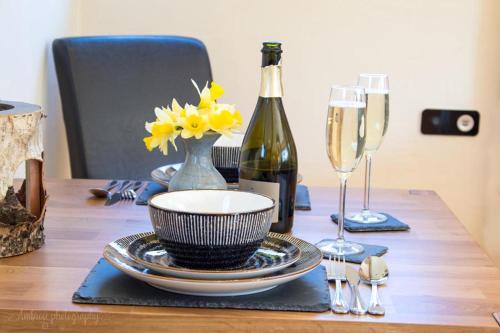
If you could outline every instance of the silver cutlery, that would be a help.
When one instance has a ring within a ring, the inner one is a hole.
[[[174,176],[177,171],[177,169],[176,169],[171,166],[170,166],[165,170],[165,174],[169,177],[170,177],[170,178]]]
[[[129,188],[133,184],[128,180],[122,182],[117,191],[108,194],[107,199],[105,203],[105,206],[110,206],[117,203],[118,202],[122,199],[122,192]]]
[[[350,312],[357,315],[363,315],[367,313],[367,310],[359,291],[359,287],[360,279],[359,275],[357,271],[351,267],[347,267],[346,272],[346,277],[351,291],[350,308]]]
[[[329,260],[327,268],[327,276],[328,280],[335,280],[335,292],[334,299],[332,303],[332,310],[336,313],[341,314],[345,314],[349,312],[349,307],[347,303],[344,298],[342,287],[342,280],[346,280],[346,269],[345,256],[337,256],[333,256],[333,262],[331,256],[329,256]]]
[[[375,315],[385,315],[385,309],[382,305],[378,293],[378,286],[383,284],[387,281],[389,273],[387,265],[383,259],[375,256],[371,256],[364,259],[360,266],[359,273],[362,281],[367,284],[371,284],[371,293],[370,304],[368,308],[368,313]]]
[[[118,186],[119,184],[120,183],[116,180],[112,180],[103,188],[93,188],[89,189],[89,192],[98,198],[106,198],[111,190]]]
[[[142,187],[143,183],[142,181],[136,181],[131,187],[122,192],[122,199],[127,200],[135,200],[137,197],[137,191]]]
[[[122,193],[122,200],[133,200],[137,197],[137,193],[132,189],[128,189]]]

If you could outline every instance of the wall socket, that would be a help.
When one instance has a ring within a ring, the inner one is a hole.
[[[472,110],[456,110],[434,109],[426,109],[422,111],[421,130],[422,134],[439,135],[448,135],[471,136],[477,135],[479,131],[479,127],[480,115],[478,111]]]

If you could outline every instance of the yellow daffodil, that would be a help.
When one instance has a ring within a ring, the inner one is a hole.
[[[241,116],[239,112],[235,111],[235,107],[233,105],[223,104],[217,104],[215,112],[210,113],[209,117],[209,121],[210,127],[213,131],[226,135],[230,135],[232,130],[240,126],[241,124]]]
[[[198,86],[194,80],[192,80],[193,83],[198,92],[200,97],[200,101],[198,105],[198,109],[208,113],[211,110],[213,110],[216,104],[216,99],[222,96],[224,92],[223,88],[219,85],[212,81],[209,89],[206,83],[204,88],[200,91]]]
[[[154,110],[155,114],[157,118],[156,121],[164,122],[172,120],[169,114],[169,112],[171,112],[169,107],[167,105],[167,108],[161,107],[162,108],[156,107]]]
[[[171,111],[167,108],[155,108],[155,113],[157,117],[157,121],[150,123],[146,122],[145,126],[146,130],[152,135],[149,137],[147,137],[143,140],[148,150],[151,151],[155,148],[158,147],[163,154],[168,154],[168,144],[170,141],[176,150],[175,139],[179,134],[180,131],[176,129],[176,125],[173,121],[170,115]]]
[[[172,108],[170,116],[174,122],[179,123],[182,118],[185,117],[186,113],[185,109],[181,107],[175,98],[172,101]]]
[[[156,118],[154,122],[146,122],[145,129],[152,135],[143,139],[147,149],[151,151],[155,148],[159,148],[165,156],[168,152],[169,142],[177,149],[175,142],[176,137],[180,134],[183,139],[194,137],[199,140],[208,131],[217,132],[226,135],[230,135],[232,130],[238,127],[242,124],[242,120],[240,112],[236,110],[234,105],[217,103],[216,100],[224,94],[224,89],[219,85],[212,81],[209,88],[207,83],[201,91],[195,81],[191,80],[199,94],[200,100],[197,106],[186,104],[182,108],[175,98],[172,101],[171,106],[163,107],[156,107],[154,111]]]
[[[210,96],[212,101],[215,101],[224,94],[224,90],[223,90],[222,86],[218,85],[213,80],[211,83],[210,92]]]
[[[190,138],[194,136],[196,139],[200,139],[206,131],[210,129],[208,121],[207,116],[199,113],[195,106],[189,105],[185,107],[186,111],[186,115],[184,119],[183,117],[181,137],[185,139]]]
[[[242,125],[243,121],[240,111],[235,111],[233,116],[234,116],[236,124],[236,127],[238,127]]]

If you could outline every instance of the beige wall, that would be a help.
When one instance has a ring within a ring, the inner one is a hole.
[[[89,0],[68,2],[44,1],[52,4],[52,9],[33,0],[36,8],[26,9],[31,20],[35,20],[41,10],[57,10],[56,22],[44,20],[46,26],[33,37],[27,31],[1,32],[8,41],[23,36],[40,45],[27,56],[19,45],[15,48],[18,55],[8,58],[16,69],[9,69],[10,78],[20,70],[26,71],[23,83],[13,86],[0,82],[0,96],[49,104],[54,115],[48,140],[52,152],[60,152],[50,157],[57,162],[49,165],[48,175],[67,176],[67,155],[63,152],[63,134],[56,103],[53,76],[49,76],[49,85],[45,88],[44,56],[47,40],[57,35],[80,34],[171,34],[192,36],[202,39],[208,47],[215,79],[227,89],[225,100],[237,102],[248,122],[256,101],[259,80],[260,42],[267,39],[282,40],[284,49],[285,106],[299,150],[300,170],[308,184],[336,186],[337,180],[327,160],[324,145],[324,127],[329,85],[354,82],[359,72],[388,72],[391,82],[391,115],[389,129],[385,142],[375,158],[374,181],[375,187],[426,188],[437,190],[472,234],[500,264],[500,223],[496,221],[496,207],[500,205],[500,178],[497,171],[500,166],[500,132],[494,129],[500,122],[499,108],[500,82],[500,2],[496,0],[432,0],[410,1],[386,0],[244,1]],[[480,134],[475,138],[422,136],[419,132],[421,110],[429,107],[478,109],[482,116]],[[351,186],[362,186],[361,168],[351,179]],[[0,0],[0,4],[26,3],[26,1]],[[25,70],[26,61],[33,70]],[[331,210],[335,209],[334,197]]]
[[[52,40],[60,36],[76,34],[79,30],[79,2],[70,0],[0,0],[0,99],[22,101],[41,105],[48,117],[45,127],[46,133],[45,137],[46,165],[46,174],[50,176],[69,177],[70,174],[66,140],[57,90],[50,46]],[[25,171],[21,165],[16,175],[23,176]]]

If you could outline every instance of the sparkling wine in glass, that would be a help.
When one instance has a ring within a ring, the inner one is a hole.
[[[373,154],[377,151],[381,144],[387,129],[389,117],[389,91],[388,76],[385,74],[360,74],[358,80],[358,85],[365,88],[367,108],[366,109],[366,132],[365,155],[366,162],[365,169],[364,201],[362,210],[348,215],[347,219],[360,223],[379,223],[384,222],[388,219],[385,215],[370,211],[370,185],[372,160]]]
[[[324,253],[334,255],[347,255],[359,253],[364,251],[363,247],[359,244],[351,242],[345,241],[344,236],[344,221],[345,209],[346,187],[347,180],[359,163],[364,151],[366,132],[366,97],[364,88],[356,86],[333,86],[331,90],[328,112],[326,132],[327,153],[332,165],[340,179],[340,190],[337,238],[330,242],[323,242],[321,249]]]

